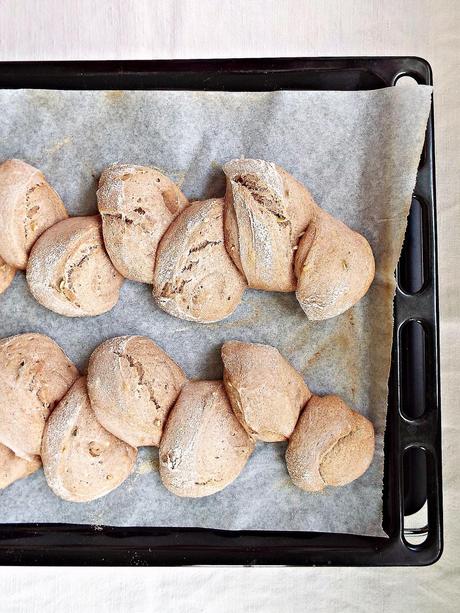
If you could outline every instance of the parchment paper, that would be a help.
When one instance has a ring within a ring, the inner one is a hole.
[[[40,168],[61,195],[71,214],[82,215],[96,212],[95,191],[100,170],[114,161],[155,165],[174,178],[190,199],[220,196],[225,189],[221,163],[238,156],[268,159],[281,165],[309,187],[319,204],[368,238],[377,262],[377,277],[366,297],[346,314],[325,322],[309,323],[292,295],[247,291],[239,308],[228,320],[208,326],[174,319],[154,306],[148,286],[126,281],[118,304],[110,313],[94,318],[70,319],[47,310],[33,301],[21,272],[0,300],[0,337],[34,330],[52,336],[84,373],[90,352],[106,338],[123,334],[149,335],[179,363],[191,378],[220,378],[222,369],[218,351],[224,340],[235,339],[274,344],[304,376],[314,393],[336,393],[372,420],[376,430],[376,453],[371,467],[362,478],[343,488],[328,488],[321,494],[307,494],[291,484],[284,463],[285,444],[259,444],[243,472],[233,484],[214,496],[196,500],[176,498],[160,484],[156,449],[142,448],[134,474],[112,494],[91,503],[67,503],[52,495],[41,472],[0,492],[0,522],[45,522],[129,526],[189,526],[227,529],[306,530],[381,535],[383,450],[392,331],[392,300],[395,287],[394,271],[400,252],[431,100],[431,87],[407,86],[366,92],[299,92],[241,93],[215,92],[106,92],[26,90],[0,90],[0,159],[19,157]]]

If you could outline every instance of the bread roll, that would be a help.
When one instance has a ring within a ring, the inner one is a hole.
[[[160,461],[160,475],[163,483],[170,491],[179,496],[196,497],[206,496],[220,491],[232,482],[241,472],[254,448],[254,444],[238,421],[233,413],[221,381],[193,381],[185,384],[169,416],[160,445],[159,455]]]
[[[270,162],[251,159],[238,159],[226,163],[223,168],[227,178],[227,186],[225,198],[225,245],[235,264],[244,275],[250,287],[270,291],[290,292],[295,290],[294,260],[295,250],[300,236],[305,230],[316,206],[308,190],[283,169]]]
[[[221,320],[230,315],[240,303],[246,284],[242,276],[235,266],[225,250],[223,235],[223,199],[212,199],[204,201],[196,201],[184,210],[172,223],[164,235],[158,248],[154,275],[154,286],[153,291],[156,302],[161,308],[172,315],[183,319],[200,322],[213,322]]]
[[[48,419],[44,432],[41,452],[44,471],[48,484],[55,494],[65,500],[77,502],[89,501],[102,497],[118,487],[130,475],[136,460],[137,450],[109,433],[99,424],[91,407],[86,387],[85,377],[80,377],[61,401]]]
[[[16,481],[24,478],[35,472],[42,465],[39,457],[35,456],[29,461],[17,456],[7,447],[1,444],[0,445],[0,490],[5,488]]]
[[[125,277],[135,281],[153,284],[153,276],[155,257],[158,244],[165,231],[176,216],[189,202],[175,184],[158,170],[152,167],[123,164],[115,164],[104,170],[101,176],[97,193],[98,207],[102,217],[103,233],[106,249],[115,268]]]
[[[375,263],[370,245],[365,238],[323,210],[318,208],[314,217],[300,241],[295,261],[295,270],[297,277],[296,297],[309,320],[322,320],[337,316],[350,308],[364,296],[373,280],[375,272]]]
[[[231,341],[223,344],[221,352],[224,368],[224,385],[235,415],[246,430],[254,439],[270,442],[286,440],[292,434],[300,413],[311,395],[301,376],[275,348],[267,345]]]
[[[114,435],[133,446],[158,445],[170,409],[176,400],[182,386],[187,381],[182,370],[171,358],[150,339],[142,336],[124,336],[107,340],[96,348],[89,360],[87,384],[92,407],[100,424]]]
[[[70,317],[94,316],[107,312],[117,303],[123,278],[113,266],[105,251],[101,229],[101,220],[98,215],[88,217],[74,217],[63,221],[48,229],[35,244],[31,252],[27,269],[27,280],[31,292],[37,301],[54,312]]]
[[[39,334],[28,333],[0,340],[0,443],[7,446],[18,456],[30,461],[40,453],[41,440],[45,422],[55,405],[64,395],[78,376],[78,372],[59,346],[49,337]]]
[[[322,397],[313,396],[302,413],[290,439],[286,454],[287,469],[295,485],[304,490],[310,492],[323,490],[327,486],[341,486],[349,483],[361,476],[371,464],[374,452],[374,431],[372,423],[362,415],[349,408],[339,397],[331,395]]]
[[[29,252],[36,239],[48,228],[68,216],[63,203],[59,196],[47,182],[43,174],[38,169],[20,160],[12,159],[6,161],[0,165],[0,257],[7,263],[17,269],[25,269]]]
[[[2,294],[9,286],[12,282],[14,278],[16,272],[15,268],[8,264],[0,257],[0,294]]]

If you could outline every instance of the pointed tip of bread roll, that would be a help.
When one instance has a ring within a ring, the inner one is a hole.
[[[39,456],[35,456],[30,460],[26,460],[17,456],[7,447],[1,444],[0,445],[0,490],[7,487],[18,480],[24,479],[38,470],[41,466],[41,461]]]

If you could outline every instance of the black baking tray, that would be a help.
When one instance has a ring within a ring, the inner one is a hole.
[[[385,439],[384,528],[390,538],[306,532],[228,531],[182,528],[125,528],[54,524],[0,524],[0,564],[25,565],[176,565],[202,564],[289,565],[351,565],[356,566],[427,565],[436,561],[442,553],[442,507],[438,306],[433,110],[429,118],[424,148],[419,168],[406,238],[397,273],[398,286],[394,302],[394,337],[389,392],[389,407]],[[51,62],[0,62],[0,88],[101,89],[152,89],[264,91],[286,89],[313,90],[367,90],[393,86],[402,75],[412,76],[419,84],[432,84],[432,70],[425,60],[415,57],[362,57],[356,58],[299,58],[211,60]],[[404,517],[416,511],[425,503],[427,508],[426,540],[414,546],[406,540]]]

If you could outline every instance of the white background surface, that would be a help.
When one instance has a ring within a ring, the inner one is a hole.
[[[188,613],[207,611],[289,612],[306,611],[458,611],[460,606],[459,565],[460,552],[458,448],[459,430],[457,414],[460,391],[460,327],[459,314],[460,292],[460,206],[459,163],[460,111],[458,101],[460,86],[459,56],[460,4],[457,0],[162,0],[0,0],[0,60],[229,57],[260,56],[419,55],[429,60],[434,70],[438,216],[440,256],[445,535],[445,550],[442,559],[433,567],[381,569],[191,568],[173,569],[147,568],[100,569],[80,568],[0,568],[0,613],[108,612],[181,611]]]

